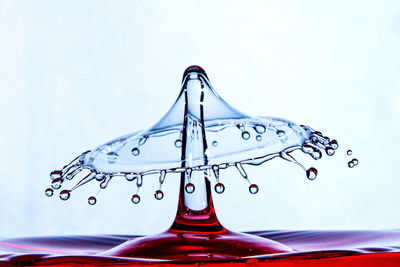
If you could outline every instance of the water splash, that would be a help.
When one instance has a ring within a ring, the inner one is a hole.
[[[182,173],[186,175],[184,187],[185,193],[194,194],[198,189],[196,183],[192,181],[192,174],[213,172],[216,180],[214,191],[219,194],[225,192],[225,185],[220,182],[220,172],[228,168],[235,167],[239,173],[249,184],[249,190],[252,195],[259,191],[257,184],[252,184],[245,170],[246,165],[260,165],[273,159],[279,158],[299,166],[305,173],[309,180],[315,180],[318,172],[315,167],[306,167],[293,157],[292,151],[300,151],[308,155],[315,160],[322,159],[322,150],[329,156],[333,156],[338,148],[338,142],[307,126],[299,125],[284,119],[272,117],[254,117],[248,116],[236,110],[220,98],[211,86],[207,77],[199,72],[194,73],[186,73],[182,83],[181,93],[169,112],[157,123],[147,130],[135,132],[113,140],[91,151],[86,151],[61,169],[50,172],[51,188],[45,190],[46,196],[51,196],[53,191],[59,189],[64,186],[64,182],[79,177],[80,181],[67,190],[63,190],[63,200],[68,199],[72,191],[93,180],[98,181],[101,189],[106,189],[112,179],[124,177],[128,182],[136,181],[137,191],[141,187],[146,176],[159,175],[159,187],[155,192],[154,197],[158,200],[163,199],[164,193],[161,189],[168,173]],[[191,154],[187,157],[182,157],[183,150],[197,150],[192,144],[203,144],[204,153]],[[138,193],[132,196],[131,201],[136,204],[141,201]],[[355,158],[347,163],[351,169],[359,163]],[[88,201],[91,205],[97,201],[95,197],[90,197]],[[187,112],[186,118],[187,122],[182,122],[182,116]],[[81,175],[83,170],[89,170],[89,174]],[[200,107],[203,113],[196,111],[196,105]],[[196,92],[200,92],[198,103]],[[346,154],[351,155],[351,149]],[[188,98],[184,97],[193,94]]]

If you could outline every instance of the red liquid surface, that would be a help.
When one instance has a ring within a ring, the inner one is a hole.
[[[278,242],[292,248],[293,252],[271,254],[248,258],[245,257],[233,260],[215,259],[211,261],[181,261],[177,259],[173,261],[157,261],[104,255],[103,253],[127,241],[139,237],[127,236],[69,236],[24,238],[0,240],[0,266],[141,266],[263,266],[400,266],[400,230],[391,230],[389,231],[271,231],[259,232],[250,234]],[[158,248],[154,248],[155,254]]]

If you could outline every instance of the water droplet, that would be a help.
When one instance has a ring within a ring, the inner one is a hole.
[[[137,177],[133,174],[126,174],[125,177],[127,181],[132,181]]]
[[[140,201],[140,196],[138,194],[134,194],[131,199],[131,200],[134,204],[138,204]]]
[[[195,191],[195,187],[193,183],[187,183],[185,187],[186,192],[190,194],[191,194]]]
[[[54,171],[50,173],[50,178],[53,180],[59,178],[61,178],[62,174],[62,172],[60,171]]]
[[[160,173],[159,179],[159,183],[162,184],[163,184],[164,181],[166,176],[166,170],[162,170]]]
[[[305,153],[312,155],[313,151],[314,153],[314,148],[311,146],[305,143],[302,145],[302,151]]]
[[[97,199],[93,196],[92,196],[88,198],[88,203],[91,205],[95,205],[97,201]]]
[[[212,144],[212,146],[217,147],[218,145],[218,141],[213,141]]]
[[[325,150],[327,155],[329,156],[333,156],[335,154],[335,150],[331,147],[326,147]]]
[[[354,166],[358,165],[358,159],[354,158],[353,157],[352,161],[354,165]]]
[[[242,132],[242,137],[244,140],[248,140],[250,137],[250,133],[246,131]]]
[[[217,183],[214,188],[216,193],[220,194],[224,192],[225,191],[225,187],[224,184],[220,183]]]
[[[257,135],[256,138],[257,141],[261,141],[262,140],[262,136],[261,135]]]
[[[312,158],[316,160],[321,159],[322,155],[321,151],[318,149],[314,149],[313,153],[311,154]]]
[[[112,164],[115,163],[119,156],[116,152],[111,152],[107,153],[107,159],[108,163]]]
[[[142,185],[143,183],[143,177],[144,176],[140,175],[138,176],[137,177],[136,184],[139,189]]]
[[[161,200],[163,198],[164,194],[162,190],[157,190],[154,195],[154,196],[157,200]]]
[[[137,148],[133,148],[131,152],[133,156],[138,156],[140,154],[140,150]]]
[[[140,146],[144,145],[148,138],[148,136],[144,136],[140,138],[138,142],[139,147]]]
[[[352,155],[352,150],[347,150],[347,155],[350,155],[348,156]]]
[[[279,130],[275,133],[279,136],[277,137],[282,137],[286,134],[285,131],[281,130]]]
[[[255,194],[259,191],[259,187],[255,184],[251,184],[249,187],[249,191],[251,194]]]
[[[259,134],[263,134],[266,130],[265,126],[261,125],[258,125],[254,127],[254,130]]]
[[[111,179],[111,176],[107,174],[102,182],[101,181],[100,187],[101,189],[105,189],[106,188],[108,184]]]
[[[348,162],[348,166],[349,168],[353,168],[355,166],[353,161],[352,160]]]
[[[336,150],[337,150],[339,146],[337,141],[335,140],[331,140],[333,141],[329,141],[331,142],[329,143],[332,148]]]
[[[318,172],[316,168],[313,167],[309,168],[306,172],[307,178],[310,180],[315,180],[317,176]]]
[[[53,180],[51,186],[53,189],[59,189],[61,186],[62,178],[57,178]]]
[[[182,141],[179,139],[177,139],[174,144],[175,144],[175,147],[180,148],[182,145]]]
[[[48,187],[45,191],[45,195],[48,197],[49,197],[53,196],[53,189],[49,188]]]
[[[64,201],[69,199],[70,197],[70,190],[64,190],[62,191],[61,191],[59,196],[61,200],[65,200]]]
[[[98,181],[102,181],[105,177],[106,176],[102,173],[99,173],[95,175],[95,179]]]
[[[248,178],[247,175],[247,174],[244,169],[241,163],[240,162],[236,162],[238,163],[235,163],[235,166],[239,172],[242,176],[242,177],[246,179]]]

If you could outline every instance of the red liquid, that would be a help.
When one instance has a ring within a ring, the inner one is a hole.
[[[391,231],[272,231],[252,233],[258,237],[267,238],[286,245],[296,250],[288,253],[282,253],[231,260],[215,259],[211,261],[202,261],[200,266],[328,266],[400,266],[400,231]],[[113,266],[117,265],[124,266],[175,266],[199,266],[198,263],[184,261],[168,262],[151,261],[140,259],[96,255],[123,243],[129,239],[138,237],[124,236],[71,236],[67,237],[46,237],[0,240],[0,266],[71,266],[75,265],[96,266]]]

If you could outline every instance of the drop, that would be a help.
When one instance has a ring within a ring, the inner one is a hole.
[[[59,178],[61,178],[62,174],[62,172],[60,171],[54,171],[50,173],[50,178],[53,180]]]
[[[275,133],[279,136],[277,137],[282,137],[286,134],[285,131],[281,130],[279,130]]]
[[[316,160],[321,159],[322,155],[321,151],[318,149],[314,149],[313,153],[311,154],[312,158]]]
[[[52,188],[57,190],[58,189],[61,187],[62,178],[57,178],[53,180],[51,186]]]
[[[49,188],[48,187],[45,191],[45,195],[48,197],[49,197],[53,196],[53,189]]]
[[[192,194],[195,190],[195,187],[193,183],[187,183],[185,187],[185,189],[188,194]]]
[[[127,181],[133,181],[134,180],[136,176],[133,174],[126,174],[125,177]]]
[[[140,154],[140,150],[137,148],[133,148],[131,152],[133,156],[138,156]]]
[[[254,130],[259,134],[263,134],[266,130],[265,126],[261,125],[258,125],[254,127]]]
[[[352,154],[352,150],[347,150],[347,155],[351,156]]]
[[[316,168],[313,167],[309,168],[306,172],[307,178],[310,180],[315,180],[317,176],[318,172]]]
[[[115,163],[119,156],[116,152],[109,152],[108,154],[107,152],[107,157],[108,163],[112,164]]]
[[[95,179],[98,181],[102,181],[104,179],[105,175],[101,173],[99,173],[95,175]]]
[[[348,162],[348,166],[349,168],[353,168],[355,166],[353,161],[352,160]]]
[[[358,159],[354,158],[353,157],[352,161],[354,165],[354,166],[358,165]]]
[[[217,183],[214,188],[216,193],[221,194],[225,191],[225,187],[224,184],[220,183]]]
[[[64,201],[69,199],[70,197],[70,190],[64,190],[62,191],[61,191],[59,196],[61,200],[65,200]]]
[[[175,147],[180,148],[182,145],[182,141],[179,139],[177,139],[174,144],[175,144]]]
[[[242,132],[242,137],[244,140],[248,140],[250,137],[250,133],[246,131]]]
[[[249,191],[251,194],[255,194],[259,191],[259,187],[255,184],[251,184],[249,187]]]
[[[95,205],[97,201],[97,199],[93,196],[92,196],[88,198],[88,203],[91,205]]]
[[[257,135],[256,138],[257,141],[261,141],[262,140],[262,136],[261,135]]]
[[[100,187],[101,189],[105,189],[106,188],[108,184],[111,179],[111,176],[109,175],[105,175],[105,179],[101,182]]]
[[[140,146],[144,145],[148,138],[148,136],[144,136],[140,138],[138,142],[139,147]]]
[[[335,154],[335,150],[331,147],[326,147],[325,150],[327,155],[329,156],[333,156]]]
[[[160,173],[159,179],[159,183],[162,184],[164,183],[165,178],[166,174],[166,170],[162,170]]]
[[[163,198],[164,194],[162,190],[157,190],[154,195],[154,196],[157,200],[161,200]]]
[[[329,141],[331,142],[329,143],[332,148],[336,150],[337,150],[339,146],[337,141],[335,140],[331,140],[333,141]]]
[[[131,200],[134,204],[138,204],[140,201],[140,196],[138,194],[134,194],[131,199]]]
[[[212,146],[217,147],[218,145],[218,141],[213,141],[212,144]]]

